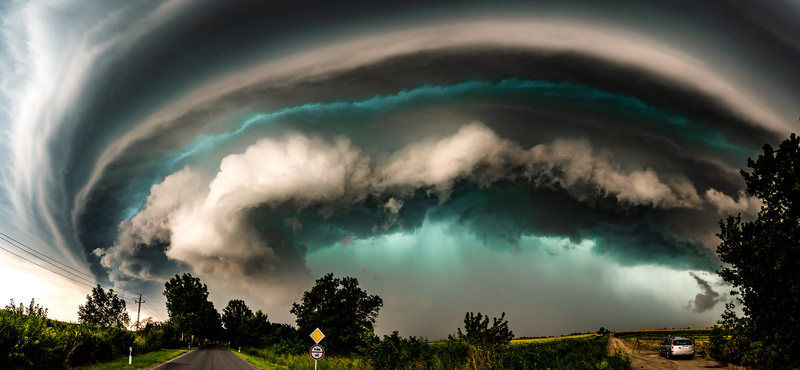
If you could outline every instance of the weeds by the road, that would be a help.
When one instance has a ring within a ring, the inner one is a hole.
[[[251,355],[246,353],[241,353],[231,348],[229,350],[249,363],[259,369],[264,370],[283,370],[284,368],[275,365],[260,357]]]
[[[188,351],[185,349],[167,349],[139,355],[133,357],[132,364],[128,364],[130,358],[126,357],[112,361],[89,366],[77,367],[76,370],[101,370],[124,369],[128,369],[132,370],[137,369],[144,369],[166,362]]]

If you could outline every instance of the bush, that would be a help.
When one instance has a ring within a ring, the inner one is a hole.
[[[104,328],[89,324],[76,324],[53,321],[47,318],[47,310],[31,301],[30,307],[14,306],[13,299],[10,305],[0,311],[0,369],[66,369],[72,367],[108,361],[127,356],[131,347],[135,347],[136,353],[145,353],[174,343],[176,332],[172,324],[161,324],[148,326],[138,337],[132,332],[120,327]]]

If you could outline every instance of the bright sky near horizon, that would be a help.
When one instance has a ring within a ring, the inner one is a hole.
[[[729,289],[715,273],[718,220],[734,213],[753,220],[761,202],[748,196],[738,171],[768,143],[774,146],[799,128],[800,9],[794,1],[777,0],[756,5],[746,1],[486,1],[460,5],[445,1],[235,2],[180,0],[138,2],[65,0],[1,2],[0,16],[0,232],[41,253],[32,252],[6,238],[0,244],[0,298],[26,304],[33,298],[49,310],[51,318],[73,322],[94,280],[123,294],[134,317],[134,297],[144,295],[143,315],[165,320],[164,281],[188,271],[206,283],[218,311],[235,298],[267,313],[272,321],[295,323],[288,309],[325,273],[356,277],[368,292],[384,298],[376,333],[442,339],[460,327],[466,311],[506,317],[517,336],[556,335],[608,328],[616,330],[712,326],[730,299]],[[81,281],[77,283],[27,262],[11,252]],[[37,258],[50,257],[68,272]]]

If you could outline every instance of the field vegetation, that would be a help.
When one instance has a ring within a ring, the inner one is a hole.
[[[414,338],[401,338],[396,332],[374,343],[361,354],[353,354],[349,356],[325,357],[317,363],[319,370],[353,369],[358,370],[389,369],[452,369],[459,370],[482,369],[630,369],[631,360],[626,355],[619,353],[608,356],[606,347],[609,335],[586,335],[576,338],[549,338],[513,344],[477,345],[462,341],[443,341],[432,343]],[[262,349],[248,347],[242,349],[252,363],[263,369],[272,369],[276,366],[293,370],[314,370],[314,361],[306,354],[292,354],[280,353],[270,348]]]

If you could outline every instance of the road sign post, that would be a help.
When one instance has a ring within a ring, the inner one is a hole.
[[[316,370],[318,360],[324,357],[324,349],[321,345],[317,344],[314,344],[310,349],[309,353],[311,357],[315,360],[315,368]]]
[[[309,351],[310,356],[315,360],[315,370],[317,370],[317,361],[324,357],[324,349],[319,343],[325,336],[318,327],[310,334],[311,338],[315,341],[315,345],[312,346]]]

